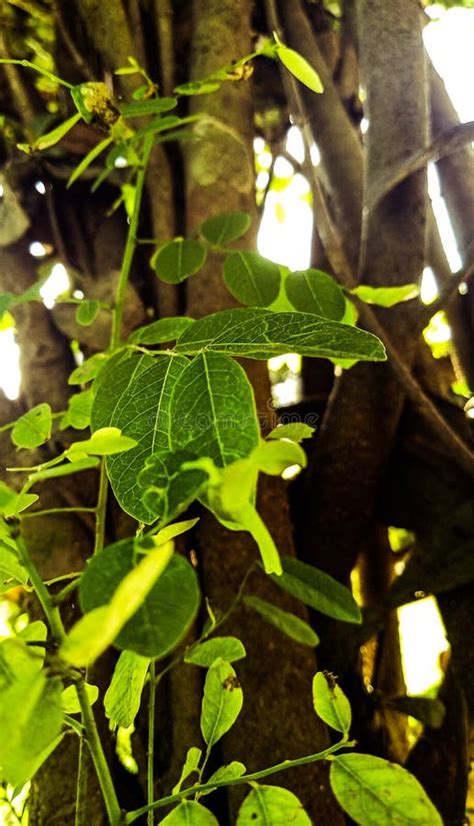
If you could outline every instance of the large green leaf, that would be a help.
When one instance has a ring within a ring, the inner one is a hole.
[[[232,666],[219,657],[208,670],[205,682],[201,713],[201,729],[204,740],[208,746],[214,745],[234,724],[241,710],[243,702],[243,693]]]
[[[312,688],[313,706],[318,716],[328,725],[332,728],[345,734],[349,732],[351,724],[351,706],[346,696],[342,690],[338,685],[333,675],[325,672],[318,672],[313,679]]]
[[[244,658],[246,655],[245,647],[239,639],[231,636],[225,637],[216,637],[206,640],[195,646],[185,653],[184,658],[185,662],[209,668],[216,659],[221,658],[228,662],[233,662]]]
[[[161,449],[166,450],[170,448],[170,416],[171,394],[177,380],[188,365],[187,359],[162,353],[155,358],[128,352],[114,357],[103,369],[97,381],[96,392],[91,414],[91,426],[93,431],[100,428],[114,426],[120,428],[123,434],[138,441],[138,446],[124,454],[118,454],[107,459],[107,470],[115,496],[124,510],[136,518],[147,523],[152,522],[156,515],[142,503],[143,490],[138,483],[138,475],[151,455]]]
[[[204,350],[258,359],[267,359],[290,352],[312,357],[345,358],[374,361],[383,361],[386,357],[383,345],[376,336],[354,327],[307,313],[274,313],[269,310],[257,308],[227,310],[216,313],[199,320],[181,335],[176,344],[176,352],[193,355]]]
[[[139,328],[133,332],[129,338],[130,342],[142,344],[157,344],[176,340],[187,327],[194,323],[194,319],[184,316],[178,316],[176,317],[165,317]]]
[[[285,289],[288,298],[296,310],[309,313],[314,313],[320,316],[337,321],[341,321],[345,312],[345,299],[343,291],[332,277],[322,271],[314,269],[290,273],[285,280]]]
[[[221,213],[208,219],[201,225],[200,230],[201,235],[209,242],[215,244],[227,244],[237,239],[246,233],[249,228],[251,223],[251,219],[249,213],[238,211]]]
[[[145,611],[142,620],[149,620],[146,600],[158,580],[168,566],[173,554],[173,543],[158,546],[150,551],[135,565],[132,557],[128,571],[116,581],[109,599],[105,603],[94,607],[79,620],[68,633],[61,646],[61,656],[77,667],[88,665],[104,652],[116,639],[130,620],[140,608]],[[103,558],[88,577],[86,596],[100,585],[103,563]],[[132,639],[128,642],[128,635],[126,630],[121,637],[126,640],[125,647],[135,650],[136,635],[131,634]],[[138,642],[138,652],[148,656],[148,649],[143,650],[143,645],[149,644],[149,638]],[[151,645],[157,645],[156,638]],[[109,575],[108,580],[109,586],[111,579]]]
[[[131,726],[139,710],[142,692],[150,662],[149,658],[144,657],[132,651],[126,650],[121,653],[114,670],[111,681],[104,698],[105,713],[113,726],[120,726],[127,728]]]
[[[220,468],[239,458],[248,455],[259,442],[259,429],[252,387],[243,369],[234,361],[219,353],[201,353],[183,370],[175,383],[170,412],[171,423],[170,440],[172,450],[186,449],[201,457],[210,457]]]
[[[32,662],[30,673],[24,672],[21,679],[16,680],[2,692],[2,702],[0,706],[0,779],[16,786],[21,786],[31,778],[61,739],[61,729],[63,717],[61,702],[62,684],[58,678],[46,679],[44,671],[38,671],[36,665]]]
[[[297,797],[289,790],[276,786],[251,784],[254,788],[245,799],[239,811],[236,826],[289,826],[311,826],[311,821]]]
[[[244,604],[253,609],[269,623],[277,628],[288,637],[304,645],[315,646],[319,644],[319,639],[317,635],[309,625],[298,617],[260,598],[252,596],[246,596],[244,599]]]
[[[214,815],[206,808],[200,804],[194,801],[183,800],[180,804],[167,815],[164,819],[160,821],[160,826],[219,826],[218,822]]]
[[[334,756],[330,771],[330,780],[332,789],[339,803],[355,822],[361,826],[442,826],[442,819],[417,779],[401,766],[371,755],[351,753]]]
[[[163,657],[177,646],[186,634],[198,610],[200,598],[199,587],[195,570],[184,557],[175,554],[134,615],[129,619],[113,643],[120,649],[129,649],[145,657],[156,658]],[[134,544],[131,538],[109,546],[90,560],[81,579],[80,590],[80,602],[84,613],[108,604],[122,580],[134,569]]]
[[[312,566],[288,556],[282,558],[283,575],[272,578],[276,584],[309,606],[336,619],[356,623],[361,623],[361,612],[350,591],[340,583],[325,573]]]
[[[236,251],[228,255],[225,261],[223,271],[224,280],[230,292],[242,303],[251,306],[266,307],[273,303],[278,295],[280,284],[280,271],[276,264],[254,252]]]

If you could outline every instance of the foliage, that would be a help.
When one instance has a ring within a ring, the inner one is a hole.
[[[187,647],[184,641],[202,600],[196,573],[187,558],[174,551],[173,538],[194,527],[195,521],[175,522],[192,503],[199,503],[228,529],[249,531],[259,549],[253,568],[263,569],[279,588],[321,613],[355,625],[361,622],[360,610],[349,590],[320,570],[281,554],[255,506],[259,474],[280,476],[291,466],[305,467],[306,455],[299,442],[312,434],[306,425],[285,425],[263,438],[259,427],[252,386],[237,358],[265,359],[291,352],[310,357],[379,362],[387,357],[380,339],[345,320],[346,296],[330,275],[313,269],[291,274],[250,250],[229,246],[249,229],[250,217],[241,211],[205,217],[197,239],[175,238],[158,244],[150,263],[158,278],[173,285],[198,276],[209,254],[217,253],[223,258],[222,277],[227,289],[246,307],[214,313],[198,320],[170,316],[135,331],[125,342],[120,335],[124,296],[134,250],[144,177],[152,146],[182,137],[198,118],[172,116],[180,96],[209,94],[257,56],[257,52],[207,78],[177,87],[174,97],[160,97],[145,74],[147,97],[115,106],[102,83],[66,84],[78,113],[20,148],[28,153],[52,149],[78,121],[98,121],[109,134],[79,164],[68,179],[71,186],[103,152],[104,169],[93,184],[99,186],[121,155],[132,171],[133,193],[130,224],[115,306],[102,308],[112,316],[112,335],[108,351],[91,357],[73,371],[68,382],[81,387],[60,419],[60,427],[91,431],[48,462],[17,469],[27,478],[18,492],[3,484],[0,489],[2,590],[23,586],[33,590],[41,604],[50,629],[36,625],[33,639],[20,635],[0,643],[0,689],[2,693],[0,765],[1,781],[17,788],[28,782],[68,732],[87,739],[111,825],[131,823],[165,805],[176,804],[162,824],[216,824],[216,819],[199,799],[224,785],[250,784],[249,792],[240,809],[237,824],[310,824],[309,818],[295,795],[280,786],[259,783],[266,776],[313,761],[330,760],[332,788],[342,807],[360,824],[442,822],[425,793],[411,774],[389,762],[350,752],[351,705],[332,675],[317,673],[312,685],[313,710],[342,737],[326,750],[250,772],[237,760],[206,774],[211,750],[236,723],[245,699],[234,664],[247,655],[239,639],[214,634],[241,602],[299,645],[316,646],[320,640],[311,626],[296,615],[247,592],[245,580],[226,614],[209,610],[209,623],[199,639]],[[192,745],[172,793],[122,817],[97,730],[92,704],[102,702],[113,727],[132,727],[148,680],[150,704],[163,673],[184,663],[206,669],[200,721],[204,749]],[[98,467],[102,479],[95,515],[98,524],[104,520],[107,478],[121,507],[138,522],[136,536],[103,547],[100,540],[83,573],[72,575],[64,596],[77,587],[83,616],[66,631],[59,600],[37,573],[23,538],[23,521],[40,496],[43,482]],[[12,423],[11,438],[18,450],[34,449],[51,440],[57,415],[45,401]],[[323,91],[318,75],[301,56],[278,41],[259,52],[276,58],[313,92]],[[83,668],[96,660],[110,645],[122,651],[103,701],[85,679]],[[357,290],[358,298],[387,306],[412,295],[412,287],[397,292]],[[85,296],[76,310],[80,325],[95,325],[101,306]],[[38,300],[37,291],[21,297],[1,296],[2,310],[20,300]],[[144,74],[136,61],[119,72]],[[287,299],[284,310],[273,305],[282,289]],[[367,799],[377,799],[376,814],[371,814]],[[172,653],[175,658],[165,666],[162,661]]]

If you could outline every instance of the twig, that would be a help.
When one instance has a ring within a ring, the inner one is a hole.
[[[453,274],[449,281],[444,284],[437,299],[427,306],[422,308],[420,315],[420,319],[424,326],[428,323],[430,319],[438,312],[447,306],[458,291],[460,285],[468,281],[474,273],[474,261],[465,268],[457,273]]]

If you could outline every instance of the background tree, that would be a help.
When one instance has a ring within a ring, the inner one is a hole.
[[[474,385],[472,292],[456,290],[471,274],[474,173],[470,125],[461,127],[439,77],[428,61],[422,45],[423,11],[416,0],[346,0],[336,3],[278,0],[227,2],[212,0],[73,0],[69,3],[3,0],[1,56],[33,60],[71,82],[105,81],[117,99],[129,100],[144,82],[137,74],[113,75],[133,55],[166,96],[180,83],[203,78],[253,50],[260,37],[274,33],[317,68],[325,93],[317,96],[262,57],[250,79],[238,72],[211,95],[190,97],[188,114],[205,111],[208,118],[194,127],[193,140],[162,144],[152,150],[139,238],[191,237],[205,218],[223,211],[244,210],[252,216],[254,240],[262,207],[255,200],[253,138],[263,136],[274,158],[283,153],[290,120],[300,127],[306,152],[301,168],[311,188],[315,224],[311,264],[331,272],[344,287],[419,284],[425,263],[433,268],[441,297],[428,309],[415,299],[384,310],[359,303],[361,324],[384,340],[389,358],[383,365],[361,364],[340,372],[325,360],[302,360],[302,399],[291,410],[301,416],[316,412],[320,423],[316,440],[310,443],[308,468],[289,488],[273,477],[260,490],[260,508],[278,546],[349,584],[355,571],[364,608],[364,623],[357,627],[316,615],[311,618],[322,640],[317,652],[318,667],[337,673],[354,707],[354,732],[363,750],[404,763],[419,777],[447,823],[463,823],[469,761],[468,743],[474,696],[472,658],[472,458],[468,420],[450,385],[459,377]],[[71,101],[55,83],[33,78],[17,65],[3,65],[1,162],[3,183],[0,276],[1,290],[20,294],[38,280],[37,266],[28,249],[39,238],[52,259],[67,268],[72,288],[90,299],[113,302],[127,228],[125,209],[114,207],[130,177],[127,169],[114,168],[93,195],[89,186],[100,167],[94,164],[71,189],[65,183],[81,158],[104,138],[100,122],[78,123],[57,146],[44,153],[24,156],[14,146],[72,113]],[[325,747],[330,737],[322,723],[308,713],[308,686],[317,664],[312,652],[288,643],[250,612],[238,609],[228,629],[237,628],[249,654],[239,673],[252,701],[222,744],[222,760],[243,758],[250,769]],[[86,357],[107,346],[111,316],[103,311],[91,327],[78,325],[71,304],[26,303],[12,309],[21,351],[22,385],[18,403],[0,397],[0,420],[5,423],[46,398],[57,411],[66,409],[75,340]],[[452,649],[440,695],[446,710],[443,723],[405,698],[395,608],[422,593],[436,593]],[[160,282],[149,267],[149,247],[141,243],[134,259],[123,320],[127,332],[151,319],[184,313],[196,318],[236,304],[222,283],[218,254],[210,255],[201,275],[176,286]],[[186,748],[199,738],[197,710],[202,687],[197,671],[185,666],[162,684],[157,701],[156,793],[169,789],[180,770]],[[246,534],[226,532],[206,511],[182,550],[196,552],[203,589],[213,605],[229,605],[256,552]],[[93,546],[94,524],[87,513],[31,518],[26,539],[45,579],[81,569]],[[77,743],[68,737],[34,778],[30,801],[32,824],[72,823]],[[330,792],[325,767],[317,763],[288,773],[284,784],[295,791],[316,823],[339,824],[345,820]],[[426,161],[435,160],[464,266],[459,278],[450,274],[426,192]],[[434,312],[445,307],[453,333],[452,359],[434,360],[421,334]],[[125,806],[135,809],[146,800],[139,781],[120,766],[104,721],[102,729]],[[263,362],[245,362],[267,429],[273,424],[269,375]],[[92,471],[85,484],[65,483],[60,493],[64,505],[94,506],[97,495],[97,476]],[[301,608],[260,573],[252,576],[253,592],[303,616]],[[396,576],[388,526],[414,532],[403,573]],[[134,533],[132,521],[109,499],[105,537],[110,541]],[[223,823],[231,818],[242,798],[239,790],[219,796],[214,804]],[[145,760],[147,720],[140,715],[132,746],[140,767]],[[99,793],[91,774],[88,824],[105,822]],[[409,752],[406,711],[425,722],[422,736]],[[108,656],[94,668],[94,681],[104,689],[113,664]],[[1,436],[5,467],[19,464],[7,432]],[[71,434],[57,431],[53,445],[37,449],[42,462]],[[57,488],[44,488],[41,508],[57,506]],[[312,143],[320,149],[320,166],[311,163]],[[361,114],[370,121],[366,136],[360,135]],[[34,189],[37,180],[44,181],[45,193]]]

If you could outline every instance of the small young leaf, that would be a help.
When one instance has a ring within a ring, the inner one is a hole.
[[[31,144],[17,144],[17,147],[28,154],[35,151],[41,151],[50,148],[58,143],[72,128],[81,119],[81,115],[77,113],[57,126],[50,132],[39,137]]]
[[[26,585],[28,581],[28,573],[18,561],[14,553],[1,543],[0,546],[0,595],[19,585]]]
[[[441,728],[445,717],[446,711],[444,703],[437,698],[432,698],[421,696],[401,696],[384,701],[384,705],[393,708],[403,714],[409,715],[415,718],[431,728],[436,729]]]
[[[228,255],[224,263],[223,274],[225,283],[232,295],[244,304],[259,307],[267,307],[277,298],[280,284],[280,271],[277,265],[255,252],[246,252],[236,251]]]
[[[110,558],[110,546],[92,559],[81,579],[80,590],[81,606],[88,612],[73,627],[61,645],[61,656],[79,668],[92,662],[113,642],[119,645],[117,637],[124,641],[124,646],[144,655],[154,656],[154,651],[143,650],[143,636],[154,630],[145,626],[140,635],[131,634],[132,638],[129,642],[130,626],[129,621],[132,617],[137,623],[137,613],[142,609],[138,621],[150,623],[150,593],[168,567],[173,554],[172,543],[159,546],[142,558],[138,565],[133,566],[133,542],[116,543],[115,550],[132,548],[132,558],[123,554],[119,564],[104,570],[104,559]],[[122,574],[125,559],[125,576],[117,576],[117,570]],[[152,642],[153,650],[157,646],[156,637]],[[128,631],[123,628],[129,623]],[[101,590],[97,595],[98,586]]]
[[[264,360],[291,352],[311,357],[348,358],[373,361],[383,361],[387,358],[383,345],[377,337],[363,330],[308,313],[292,312],[275,313],[261,308],[224,310],[198,320],[181,335],[175,347],[177,353],[192,355],[204,350]]]
[[[218,822],[214,815],[206,808],[197,802],[188,800],[184,800],[174,809],[160,822],[160,826],[219,826]]]
[[[243,703],[243,693],[234,670],[230,664],[219,657],[208,670],[205,682],[201,713],[201,729],[204,740],[208,746],[214,745],[234,724],[241,710]]]
[[[349,590],[330,576],[316,568],[291,557],[282,557],[283,575],[273,578],[275,583],[307,605],[331,617],[348,622],[360,623],[362,619],[360,610]]]
[[[216,637],[206,640],[186,651],[184,655],[184,662],[209,668],[216,659],[221,658],[229,663],[240,660],[246,656],[245,648],[241,641],[235,637]]]
[[[300,422],[293,422],[279,425],[268,434],[267,439],[288,439],[294,442],[299,443],[305,439],[311,438],[315,430],[315,428]]]
[[[318,645],[319,639],[317,635],[309,625],[298,617],[291,613],[281,609],[274,605],[257,597],[248,596],[244,598],[244,603],[262,616],[268,622],[292,639],[302,644],[314,647]]]
[[[180,95],[191,96],[211,93],[218,90],[220,87],[220,83],[209,80],[204,80],[200,81],[194,81],[180,85],[174,89],[175,93]]]
[[[72,427],[79,430],[84,429],[90,425],[91,412],[93,400],[93,391],[90,389],[82,392],[75,393],[68,398],[68,410],[62,418],[60,424],[60,429],[62,430],[68,427]]]
[[[111,356],[105,353],[96,353],[72,371],[68,379],[68,384],[73,385],[84,384],[96,378],[102,368]]]
[[[157,344],[176,340],[187,327],[194,323],[194,319],[184,316],[160,318],[156,321],[135,330],[129,338],[129,342],[140,344]]]
[[[63,712],[67,714],[75,714],[81,712],[81,707],[78,698],[75,686],[71,685],[62,691],[61,700]],[[90,704],[92,705],[97,701],[99,694],[99,690],[97,686],[86,683],[84,685]]]
[[[106,716],[114,727],[119,726],[127,729],[132,725],[139,710],[142,692],[148,670],[150,659],[142,656],[132,651],[126,650],[121,653],[114,670],[110,684],[104,696],[104,707]]]
[[[49,404],[43,403],[32,408],[17,420],[12,430],[11,437],[12,441],[17,447],[31,449],[43,444],[49,439],[51,435],[52,419],[51,408]]]
[[[232,780],[241,777],[246,771],[246,766],[242,763],[238,761],[232,761],[231,763],[220,767],[212,774],[207,782],[209,783],[216,782],[220,782]],[[209,794],[211,790],[202,793],[202,796]]]
[[[200,593],[196,574],[190,563],[182,555],[174,554],[157,580],[152,585],[139,606],[130,611],[131,599],[123,595],[134,584],[130,577],[139,577],[142,564],[149,564],[150,553],[145,556],[140,555],[140,564],[134,565],[135,552],[133,539],[127,539],[107,547],[90,560],[81,579],[80,588],[80,604],[85,613],[114,601],[121,624],[121,629],[113,644],[118,648],[131,650],[145,657],[156,658],[164,657],[178,645],[187,633],[199,607]],[[159,562],[164,549],[173,548],[170,542],[168,546],[160,545],[150,554]],[[119,605],[119,597],[125,602]]]
[[[112,137],[107,137],[94,146],[86,155],[73,171],[68,179],[66,187],[69,188],[83,173],[102,152],[112,143]]]
[[[333,278],[320,270],[308,269],[308,270],[290,273],[285,280],[285,286],[287,297],[296,310],[308,313],[314,313],[320,316],[337,321],[341,321],[345,312],[345,299],[343,291]]]
[[[296,442],[285,440],[274,439],[270,441],[262,441],[252,453],[252,458],[255,462],[260,470],[269,475],[281,475],[289,466],[298,465],[303,468],[306,467],[307,459],[305,452]]]
[[[1,480],[0,482],[0,515],[6,518],[15,517],[24,510],[38,500],[38,496],[34,494],[18,494]]]
[[[312,688],[313,706],[317,715],[328,725],[332,728],[344,734],[348,734],[351,724],[351,706],[346,696],[342,690],[338,685],[333,675],[322,672],[318,672],[313,679]]]
[[[168,283],[177,284],[199,271],[205,263],[207,252],[205,247],[201,242],[185,239],[176,239],[161,247],[151,260],[151,265],[160,279]]]
[[[190,747],[187,752],[186,758],[178,783],[173,787],[172,792],[174,794],[178,793],[181,789],[183,782],[193,773],[198,771],[198,769],[202,754],[202,750],[196,747]]]
[[[297,797],[290,791],[281,787],[252,783],[253,789],[245,799],[239,811],[236,826],[289,826],[311,826],[311,821]]]
[[[162,529],[152,537],[155,544],[162,544],[175,538],[192,529],[199,521],[199,517],[190,520],[186,520],[168,525]]]
[[[350,291],[364,302],[384,307],[391,307],[401,302],[415,298],[419,295],[419,287],[415,284],[407,284],[402,286],[392,287],[374,287],[367,285],[360,285]]]
[[[317,93],[323,93],[324,89],[320,77],[314,68],[296,51],[283,45],[278,45],[276,49],[277,56],[290,73],[311,90]]]
[[[100,310],[100,302],[97,300],[91,299],[89,300],[82,300],[78,306],[76,312],[75,319],[78,324],[83,326],[87,326],[93,323],[97,316]]]
[[[136,447],[138,443],[136,440],[122,434],[119,428],[115,427],[105,427],[95,431],[90,438],[82,441],[73,442],[67,450],[65,455],[71,460],[78,456],[89,455],[102,456],[106,456],[124,452]]]
[[[170,97],[165,97],[148,100],[143,100],[128,104],[122,104],[120,107],[121,114],[126,118],[130,118],[139,117],[152,114],[156,114],[172,110],[177,106],[177,102],[176,98]]]
[[[333,792],[340,805],[356,823],[366,826],[391,826],[395,823],[399,826],[442,826],[442,819],[418,780],[405,769],[398,765],[377,757],[366,754],[349,753],[334,756],[330,771],[330,781]]]
[[[251,219],[249,214],[244,212],[236,211],[235,212],[221,213],[210,218],[203,223],[200,228],[201,235],[209,242],[215,244],[227,244],[239,238],[245,234],[251,225]]]

